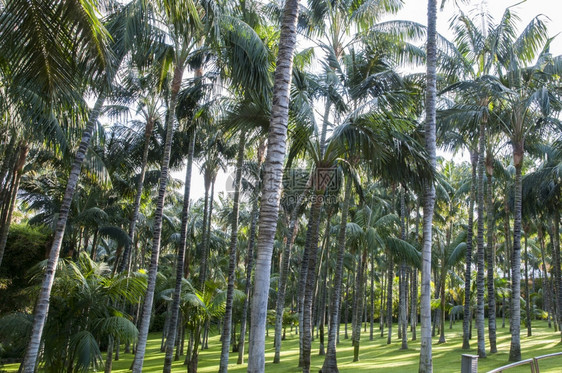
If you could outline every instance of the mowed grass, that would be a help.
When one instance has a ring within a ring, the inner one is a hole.
[[[352,363],[353,351],[350,339],[344,339],[344,325],[341,326],[341,342],[337,347],[339,372],[417,372],[420,347],[418,326],[418,341],[411,341],[411,333],[408,333],[408,350],[400,350],[401,344],[396,335],[396,324],[393,329],[393,342],[388,346],[386,336],[381,338],[377,323],[375,327],[374,341],[369,341],[369,326],[366,333],[362,331],[360,354],[360,361]],[[472,350],[462,350],[462,321],[458,321],[450,331],[448,322],[446,328],[447,343],[437,345],[438,337],[434,337],[433,350],[434,372],[461,372],[461,354],[476,354],[476,330],[473,329]],[[554,333],[553,329],[549,329],[545,321],[533,321],[533,337],[526,337],[526,329],[522,324],[521,342],[524,359],[562,351],[562,344],[560,340],[560,333]],[[298,335],[287,330],[287,339],[282,343],[281,364],[272,364],[274,352],[273,343],[273,330],[270,328],[266,343],[266,372],[298,372]],[[498,353],[489,355],[484,359],[479,359],[478,366],[480,373],[508,364],[510,341],[509,327],[501,328],[501,320],[499,320],[498,337]],[[221,347],[219,337],[214,329],[214,334],[209,340],[209,349],[200,352],[198,372],[218,372]],[[164,356],[160,351],[160,333],[152,333],[148,343],[143,372],[161,372]],[[540,372],[562,372],[562,356],[540,361]],[[129,373],[133,355],[121,353],[121,360],[113,363],[113,372]],[[318,372],[323,362],[323,356],[318,355],[318,338],[313,343],[313,351],[311,372]],[[238,353],[230,353],[229,372],[246,372],[246,364],[236,365]],[[183,364],[184,356],[178,361],[174,362],[173,372],[185,372],[186,368]],[[508,373],[530,372],[529,366],[510,369]],[[17,372],[18,364],[11,364],[3,367],[8,372]],[[485,346],[489,350],[488,339]]]

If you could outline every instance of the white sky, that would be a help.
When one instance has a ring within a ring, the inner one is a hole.
[[[512,13],[516,14],[521,20],[519,30],[520,32],[536,15],[542,15],[548,26],[550,37],[562,33],[562,0],[527,0],[522,2],[515,0],[473,0],[462,6],[466,14],[474,14],[469,11],[484,2],[485,6],[497,22],[508,7],[521,3],[512,8]],[[427,0],[404,0],[404,8],[397,13],[384,19],[392,19],[410,20],[423,24],[427,24]],[[457,11],[455,0],[448,0],[442,12],[438,10],[437,28],[438,32],[445,37],[452,41],[453,36],[449,29],[449,22],[451,18]],[[191,199],[196,200],[203,197],[204,193],[203,177],[197,165],[194,165],[192,177]],[[215,188],[215,194],[225,190],[227,182],[227,174],[219,172]],[[556,55],[562,54],[562,35],[558,35],[551,45],[551,54]],[[185,179],[185,171],[174,173],[173,177]],[[448,156],[440,151],[438,155]],[[437,0],[439,6],[442,0]],[[468,157],[460,155],[463,159]]]

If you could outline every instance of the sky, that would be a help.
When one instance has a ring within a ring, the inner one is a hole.
[[[540,15],[547,24],[551,37],[560,34],[551,44],[551,54],[556,55],[562,55],[562,0],[528,0],[524,1],[510,0],[472,0],[465,4],[461,4],[463,11],[467,14],[472,15],[471,10],[483,4],[496,22],[500,19],[507,7],[514,6],[511,11],[520,18],[519,32],[535,17]],[[397,14],[386,17],[384,19],[410,20],[427,25],[427,0],[404,0],[404,6]],[[443,10],[437,13],[437,31],[449,40],[453,40],[453,34],[448,30],[451,17],[458,11],[456,3],[462,3],[462,1],[448,0]],[[191,201],[204,197],[204,187],[203,178],[198,165],[194,165],[192,176]],[[228,179],[228,173],[220,172],[217,177],[215,189],[215,194],[225,190],[232,181]],[[173,173],[174,177],[185,180],[185,171]],[[458,154],[459,159],[468,160],[468,154]],[[439,152],[441,156],[449,157],[452,155]],[[438,0],[438,6],[442,1]]]

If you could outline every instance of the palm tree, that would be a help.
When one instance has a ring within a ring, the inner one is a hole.
[[[132,367],[132,372],[141,372],[144,359],[156,283],[160,250],[162,226],[162,218],[166,188],[168,181],[169,166],[176,113],[176,107],[183,77],[188,57],[199,41],[198,37],[202,27],[200,19],[201,15],[197,11],[193,3],[189,0],[180,3],[164,0],[162,4],[163,20],[169,28],[170,36],[174,42],[175,47],[172,64],[173,70],[170,88],[170,96],[165,120],[166,134],[160,173],[160,179],[154,219],[151,259],[148,274],[148,285],[142,309],[142,314],[139,326],[139,337],[135,356]]]
[[[255,373],[263,372],[265,368],[265,329],[270,277],[271,260],[273,248],[273,244],[277,223],[283,162],[285,154],[289,104],[289,89],[291,85],[293,53],[296,42],[296,28],[298,12],[298,0],[287,0],[285,4],[279,42],[279,48],[273,88],[273,101],[268,139],[268,148],[264,168],[264,175],[261,204],[258,224],[259,228],[254,293],[252,305],[248,373]]]
[[[430,181],[425,187],[423,199],[423,238],[422,253],[420,311],[421,325],[421,340],[419,373],[429,373],[433,372],[432,358],[431,335],[431,261],[432,235],[432,225],[435,196],[435,186]],[[436,169],[436,139],[435,135],[436,123],[436,78],[437,52],[436,45],[437,35],[436,26],[437,10],[436,0],[428,0],[428,20],[427,43],[426,111],[425,130],[425,145],[432,171]]]
[[[522,33],[514,39],[510,39],[504,52],[501,56],[503,62],[499,69],[499,81],[508,93],[502,96],[502,106],[507,112],[502,111],[501,122],[502,129],[509,137],[512,146],[513,156],[513,164],[515,168],[514,197],[513,250],[511,259],[512,277],[511,310],[511,341],[509,361],[517,361],[521,360],[520,328],[520,292],[521,230],[522,210],[521,206],[522,194],[522,171],[525,148],[525,142],[528,134],[537,129],[538,125],[548,124],[548,120],[536,121],[535,104],[540,110],[540,116],[547,119],[551,114],[551,106],[548,100],[550,96],[548,89],[545,84],[552,75],[558,73],[559,68],[557,63],[549,63],[552,59],[548,51],[547,31],[545,25],[539,18],[535,18],[528,25]],[[538,60],[533,66],[528,66],[536,56]],[[545,49],[540,50],[546,44]]]

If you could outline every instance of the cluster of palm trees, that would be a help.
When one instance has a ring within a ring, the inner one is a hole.
[[[238,353],[238,363],[243,364],[248,337],[248,372],[264,372],[266,333],[274,325],[275,363],[281,363],[285,327],[297,325],[302,372],[311,371],[312,342],[317,334],[325,360],[321,372],[338,372],[336,351],[342,322],[347,339],[349,320],[355,362],[359,359],[362,323],[370,323],[370,340],[378,317],[381,336],[393,343],[392,320],[398,320],[398,337],[404,350],[408,348],[408,324],[414,341],[419,317],[421,328],[420,372],[432,372],[431,342],[437,327],[443,344],[447,314],[451,324],[463,315],[463,348],[469,349],[473,318],[476,324],[478,355],[486,356],[485,319],[487,315],[490,354],[496,352],[496,316],[509,317],[511,336],[510,360],[521,360],[520,335],[522,304],[529,336],[533,319],[544,316],[558,330],[562,321],[562,279],[560,263],[560,128],[562,58],[550,55],[548,30],[539,16],[517,34],[517,18],[509,8],[497,23],[486,12],[471,18],[460,10],[450,24],[456,38],[448,41],[436,33],[437,0],[428,0],[428,27],[407,21],[380,21],[382,16],[402,8],[401,0],[279,2],[198,0],[0,1],[0,155],[0,273],[13,265],[1,259],[17,257],[16,232],[9,227],[14,220],[45,227],[53,234],[44,259],[26,273],[32,297],[27,307],[0,319],[1,343],[22,355],[22,371],[34,372],[40,364],[52,371],[96,368],[103,364],[101,350],[106,350],[105,371],[109,372],[122,347],[135,354],[131,370],[141,373],[151,324],[161,326],[165,373],[183,353],[189,372],[196,372],[200,350],[207,347],[209,334],[218,329],[222,342],[219,372],[227,372],[230,350]],[[452,152],[467,150],[472,161],[459,164],[436,158],[437,145]],[[216,193],[218,172],[234,165],[232,194]],[[198,167],[203,178],[204,198],[191,201],[192,172]],[[185,181],[176,180],[170,172],[186,168]],[[427,66],[427,73],[403,73],[413,66]]]

